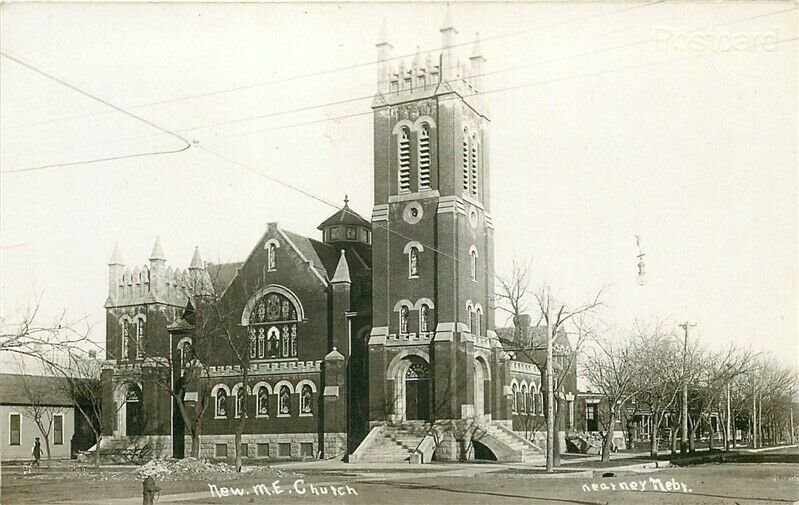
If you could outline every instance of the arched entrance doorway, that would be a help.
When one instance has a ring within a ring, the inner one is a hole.
[[[490,382],[487,386],[486,381],[490,381],[490,370],[484,358],[477,356],[473,361],[474,387],[473,386],[474,395],[473,402],[475,419],[479,422],[487,420],[486,412],[491,410],[486,408],[490,403],[490,387]]]
[[[142,435],[144,428],[143,397],[141,388],[139,385],[131,383],[123,383],[117,389],[115,397],[118,406],[117,417],[117,426],[116,435],[121,437]]]
[[[406,372],[405,377],[405,420],[427,420],[429,416],[430,388],[430,370],[428,364],[420,360],[411,363]]]
[[[392,422],[402,422],[408,420],[426,420],[430,418],[432,394],[429,356],[422,350],[404,350],[393,358],[387,370],[386,378],[393,389],[390,412],[388,419]]]

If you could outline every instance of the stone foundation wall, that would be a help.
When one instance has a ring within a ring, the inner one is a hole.
[[[343,459],[347,454],[347,433],[324,433],[324,453],[323,455],[324,459]]]
[[[298,433],[294,434],[242,434],[242,444],[246,444],[247,451],[244,461],[267,460],[291,460],[316,459],[320,456],[319,437],[314,433]],[[235,434],[229,434],[219,435],[200,435],[200,441],[199,458],[223,461],[235,461]],[[185,456],[189,457],[191,450],[191,437],[185,437]],[[219,452],[218,445],[225,445],[226,454]],[[344,446],[346,449],[346,436],[344,435]]]

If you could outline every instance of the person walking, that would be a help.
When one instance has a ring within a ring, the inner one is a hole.
[[[40,466],[41,450],[40,438],[36,436],[32,452],[34,459],[32,466],[36,466],[37,468]]]

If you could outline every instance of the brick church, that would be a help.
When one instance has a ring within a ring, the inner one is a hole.
[[[117,249],[111,258],[107,315],[107,359],[104,369],[104,447],[147,447],[161,456],[188,456],[194,431],[201,457],[228,458],[235,454],[234,434],[244,416],[241,453],[248,459],[347,458],[351,461],[424,461],[481,458],[521,462],[541,455],[541,447],[528,429],[530,418],[543,425],[543,399],[539,367],[507,353],[496,333],[492,307],[494,267],[493,223],[491,213],[488,120],[481,90],[485,60],[476,41],[465,60],[456,55],[456,30],[447,19],[441,29],[441,53],[397,62],[384,30],[378,42],[377,91],[372,104],[374,116],[374,207],[369,221],[350,207],[349,202],[320,224],[318,238],[304,237],[270,222],[246,259],[236,264],[205,263],[197,250],[187,270],[171,268],[157,239],[147,265],[126,269]],[[190,381],[183,381],[190,371],[198,371]]]

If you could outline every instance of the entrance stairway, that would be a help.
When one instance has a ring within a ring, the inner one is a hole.
[[[429,428],[429,424],[420,423],[418,424],[406,424],[398,426],[381,426],[374,428],[351,457],[350,462],[381,463],[411,463],[414,452],[425,437]]]
[[[104,437],[100,443],[100,455],[101,461],[105,463],[126,464],[140,464],[147,461],[153,457],[153,448],[148,437],[144,436],[132,436],[130,437]],[[81,453],[79,460],[84,459],[92,461],[98,446],[96,445]]]
[[[514,432],[503,423],[494,421],[480,425],[475,435],[477,440],[492,449],[495,453],[505,453],[513,459],[525,463],[539,462],[546,452],[541,447],[528,440]],[[497,454],[499,460],[507,458]]]

